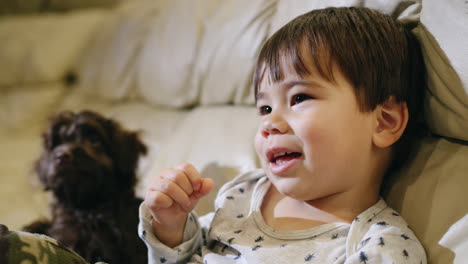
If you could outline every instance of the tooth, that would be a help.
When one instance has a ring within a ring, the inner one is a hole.
[[[287,163],[287,161],[279,160],[277,160],[276,163],[277,165],[281,165]]]

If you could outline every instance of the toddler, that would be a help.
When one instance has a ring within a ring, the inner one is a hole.
[[[388,16],[366,8],[328,8],[309,12],[294,19],[274,34],[264,45],[259,55],[254,78],[254,86],[260,124],[255,139],[255,147],[263,168],[239,176],[221,188],[215,202],[216,211],[198,219],[193,210],[199,200],[210,192],[213,186],[212,179],[202,177],[192,165],[184,164],[162,171],[150,184],[144,202],[140,208],[140,235],[148,247],[150,263],[426,263],[425,252],[419,241],[399,214],[387,206],[379,194],[384,176],[403,162],[416,127],[416,117],[421,103],[424,73],[419,46],[403,26]]]

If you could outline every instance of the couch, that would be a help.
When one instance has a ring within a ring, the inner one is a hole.
[[[413,31],[421,43],[428,71],[425,118],[431,134],[416,141],[417,148],[404,168],[391,177],[384,195],[390,205],[401,212],[424,245],[430,263],[466,263],[468,244],[467,196],[468,178],[468,2],[456,0],[392,1],[366,0],[362,1],[248,0],[136,0],[122,1],[113,8],[89,8],[73,9],[66,12],[48,12],[0,15],[0,222],[15,231],[38,217],[48,216],[49,195],[41,190],[32,169],[41,148],[41,134],[44,130],[49,116],[61,110],[94,110],[121,121],[128,128],[140,130],[151,151],[140,161],[137,194],[143,196],[145,184],[158,170],[184,162],[192,162],[204,176],[214,178],[216,189],[237,174],[259,166],[253,146],[253,139],[257,124],[257,112],[253,104],[252,74],[256,56],[263,41],[277,29],[294,17],[309,10],[328,6],[359,5],[380,10],[416,26]],[[196,209],[200,215],[212,210],[214,191]]]

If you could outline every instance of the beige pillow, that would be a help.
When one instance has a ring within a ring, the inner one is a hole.
[[[401,213],[425,247],[429,263],[452,263],[453,254],[450,250],[440,246],[438,242],[451,226],[468,212],[468,203],[466,203],[466,192],[468,188],[468,179],[467,175],[468,167],[468,145],[447,140],[445,138],[425,138],[418,143],[418,150],[405,168],[391,179],[386,198],[388,204]]]
[[[28,85],[47,82],[61,81],[71,69],[73,64],[88,41],[102,17],[102,13],[98,10],[87,10],[63,14],[51,14],[12,16],[6,16],[0,17],[0,90],[10,89],[19,85]]]
[[[250,104],[254,103],[252,83],[252,73],[255,65],[257,54],[261,45],[266,38],[271,17],[275,10],[274,0],[267,4],[263,1],[239,0],[223,0],[211,17],[204,22],[204,31],[201,41],[198,55],[194,69],[192,82],[192,86],[200,92],[200,104],[207,105],[233,103],[239,104],[243,103]]]
[[[428,88],[426,106],[426,118],[429,126],[434,133],[444,136],[468,141],[468,2],[456,0],[441,1],[437,0],[424,0],[421,15],[421,25],[414,31],[421,43],[428,74]]]
[[[20,133],[35,136],[44,125],[48,117],[57,106],[59,101],[62,99],[66,92],[66,86],[60,82],[44,83],[33,85],[18,85],[9,90],[0,93],[0,133],[7,132],[12,134],[16,134]]]

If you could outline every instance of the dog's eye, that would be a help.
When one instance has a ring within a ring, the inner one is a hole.
[[[89,135],[88,137],[88,141],[94,146],[101,146],[102,144],[102,143],[100,139],[97,135]]]

